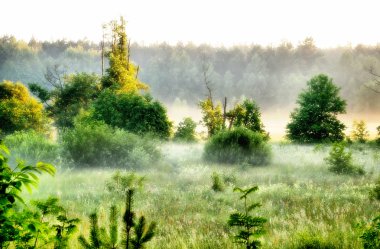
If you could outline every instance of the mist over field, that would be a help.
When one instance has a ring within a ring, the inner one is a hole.
[[[246,1],[201,1],[147,0],[73,1],[18,0],[1,3],[3,24],[0,28],[0,249],[232,249],[380,249],[380,42],[376,33],[380,6],[370,0],[345,2],[288,0]]]

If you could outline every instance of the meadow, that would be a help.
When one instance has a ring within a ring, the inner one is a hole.
[[[266,232],[261,240],[264,248],[298,248],[306,241],[316,240],[335,246],[334,248],[362,248],[362,243],[359,237],[363,232],[364,223],[368,222],[376,216],[379,210],[379,203],[370,199],[369,192],[374,186],[379,173],[380,151],[367,145],[355,145],[351,147],[355,163],[363,166],[367,173],[363,176],[336,175],[329,171],[324,159],[328,154],[330,147],[326,145],[309,146],[277,142],[272,142],[272,159],[269,165],[261,166],[209,164],[202,161],[203,143],[187,144],[164,143],[160,146],[163,156],[156,164],[134,171],[138,175],[144,177],[143,187],[138,190],[135,197],[135,209],[138,215],[144,214],[148,221],[157,221],[157,234],[149,244],[148,248],[241,248],[232,240],[232,230],[226,224],[231,211],[242,208],[238,193],[232,192],[233,186],[244,186],[259,185],[259,191],[252,195],[252,201],[263,203],[256,214],[267,218]],[[52,195],[60,198],[62,203],[68,210],[71,216],[80,218],[79,231],[70,241],[70,248],[80,248],[77,237],[80,233],[88,237],[90,224],[87,216],[94,211],[98,211],[100,226],[107,226],[107,217],[109,208],[112,203],[117,203],[120,212],[124,210],[124,200],[106,191],[106,183],[117,170],[124,169],[106,168],[94,168],[80,169],[62,164],[57,166],[58,170],[56,177],[41,176],[39,188],[31,194],[23,193],[26,199],[41,199]],[[225,182],[224,192],[214,192],[211,187],[212,183],[211,176],[215,171]]]

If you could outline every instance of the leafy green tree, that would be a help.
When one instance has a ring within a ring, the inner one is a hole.
[[[14,83],[10,81],[3,81],[0,85],[0,130],[5,133],[11,133],[16,131],[32,129],[41,132],[46,130],[46,124],[48,121],[45,114],[43,106],[39,101],[30,95],[28,90],[21,82]]]
[[[190,117],[186,117],[183,121],[180,122],[174,135],[174,140],[188,142],[192,142],[196,141],[195,132],[196,127],[197,125]]]
[[[233,126],[237,127],[242,126],[247,128],[255,132],[258,132],[263,134],[267,134],[264,129],[264,126],[261,120],[261,114],[258,105],[252,100],[245,99],[242,104],[236,104],[234,108],[227,113],[227,116],[229,120],[230,124],[230,128]]]
[[[148,95],[143,96],[132,93],[118,93],[109,90],[105,90],[100,95],[96,101],[94,102],[92,116],[95,120],[102,121],[109,125],[127,130],[127,131],[141,135],[152,134],[165,139],[169,137],[171,132],[171,127],[172,125],[167,116],[166,110],[159,102],[155,101]]]
[[[255,249],[260,247],[262,242],[258,239],[264,232],[264,225],[268,220],[264,218],[259,216],[252,216],[250,213],[255,209],[262,205],[259,203],[248,204],[248,195],[258,190],[257,186],[244,189],[236,187],[234,188],[234,192],[238,192],[241,193],[240,200],[242,200],[244,204],[244,208],[243,212],[235,212],[231,214],[228,221],[228,225],[231,227],[236,227],[239,229],[237,233],[234,237],[236,242],[244,245],[248,249]]]
[[[296,142],[309,143],[322,142],[341,141],[344,137],[343,131],[346,126],[337,119],[336,115],[345,112],[346,102],[339,97],[339,89],[328,76],[321,74],[314,77],[309,81],[307,83],[307,88],[299,96],[297,102],[301,107],[295,109],[290,116],[291,120],[287,127],[287,137],[291,140]]]
[[[352,136],[353,141],[356,141],[360,143],[364,143],[368,140],[369,136],[369,133],[366,127],[366,124],[363,119],[359,121],[354,121],[353,124],[353,129],[351,133],[351,138]]]
[[[110,23],[112,30],[112,45],[111,50],[108,55],[109,61],[109,67],[106,71],[106,75],[102,78],[102,84],[103,88],[108,88],[110,87],[120,92],[129,92],[136,93],[140,90],[147,90],[148,86],[137,79],[138,73],[139,68],[134,65],[130,60],[129,41],[128,41],[125,29],[125,21],[121,16],[120,23],[114,21]]]
[[[55,88],[50,91],[35,83],[29,84],[30,90],[44,102],[50,115],[54,118],[56,125],[61,128],[64,127],[72,127],[74,124],[74,118],[79,114],[81,110],[88,110],[91,104],[96,98],[100,92],[100,79],[96,74],[78,73],[64,76],[63,83],[62,85],[58,85],[54,84]]]

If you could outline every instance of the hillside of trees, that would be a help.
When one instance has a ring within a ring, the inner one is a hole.
[[[379,95],[367,87],[375,84],[369,69],[380,69],[380,46],[370,46],[342,47],[327,49],[319,49],[311,38],[308,38],[296,45],[285,42],[278,47],[265,47],[257,45],[228,47],[212,47],[207,45],[179,44],[173,46],[166,44],[160,44],[145,46],[137,44],[131,44],[131,58],[139,67],[138,75],[142,82],[149,82],[150,91],[154,98],[167,104],[180,101],[191,106],[196,106],[200,99],[204,98],[207,92],[204,86],[203,75],[204,65],[208,65],[208,73],[211,80],[215,98],[221,101],[226,95],[231,106],[243,97],[252,98],[257,102],[263,111],[284,108],[292,108],[299,93],[308,79],[318,73],[324,73],[331,76],[340,88],[342,97],[347,100],[347,111],[352,112],[376,112],[380,108],[380,103],[377,99]],[[80,41],[71,41],[61,40],[49,42],[32,40],[28,42],[18,40],[13,37],[5,36],[0,38],[0,80],[20,81],[24,83],[37,83],[47,87],[45,76],[48,68],[53,68],[58,64],[63,73],[84,72],[101,74],[101,45],[84,40]]]

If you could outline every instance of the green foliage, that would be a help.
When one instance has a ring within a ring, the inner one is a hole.
[[[210,98],[207,98],[206,100],[198,102],[201,109],[201,111],[203,115],[202,119],[203,123],[206,127],[208,129],[208,133],[209,137],[215,134],[219,131],[223,129],[223,118],[222,109],[220,103],[215,106]]]
[[[211,176],[212,184],[211,188],[216,192],[220,192],[224,191],[224,186],[223,182],[218,173],[214,172],[213,173]]]
[[[119,242],[118,235],[119,237],[117,211],[116,206],[110,206],[110,213],[108,218],[109,220],[109,226],[108,231],[102,227],[99,228],[98,222],[98,218],[97,213],[93,213],[89,216],[90,220],[90,237],[88,241],[83,235],[79,235],[78,239],[81,246],[86,249],[96,249],[100,248],[115,249],[119,248]]]
[[[101,228],[100,230],[101,236],[102,236],[104,240],[104,244],[106,248],[114,249],[118,248],[119,240],[118,216],[118,212],[116,206],[111,206],[110,211],[109,218],[109,223],[108,234],[105,228]]]
[[[33,227],[34,237],[33,248],[38,248],[38,244],[46,245],[49,244],[53,244],[55,249],[59,249],[68,248],[68,243],[70,238],[74,233],[77,229],[77,223],[79,223],[79,219],[76,218],[72,219],[67,217],[67,211],[63,207],[59,205],[59,200],[53,197],[49,197],[48,199],[41,201],[34,201],[34,205],[38,208],[38,217],[37,222],[32,223]],[[48,216],[55,216],[54,223],[52,224],[52,219]],[[43,243],[39,242],[42,241]]]
[[[231,130],[224,130],[211,137],[205,145],[204,154],[204,158],[208,161],[222,163],[247,163],[253,165],[263,165],[268,163],[271,155],[269,146],[266,141],[266,139],[261,133],[255,132],[243,127],[238,127]]]
[[[354,174],[361,175],[365,174],[365,171],[360,167],[354,165],[353,162],[352,157],[352,153],[350,152],[346,152],[344,143],[334,143],[329,153],[329,156],[324,160],[328,163],[329,167],[330,165],[329,170],[337,174]]]
[[[86,240],[83,235],[79,236],[79,238],[78,239],[83,248],[88,249],[98,249],[102,248],[102,243],[100,235],[100,230],[99,230],[97,214],[95,213],[93,213],[89,216],[90,220],[90,236],[89,241]]]
[[[241,193],[240,200],[242,200],[244,204],[244,210],[241,212],[235,212],[231,214],[228,221],[228,225],[231,227],[236,227],[238,230],[235,236],[234,236],[236,243],[244,244],[247,249],[255,249],[260,247],[262,242],[258,239],[264,232],[264,225],[268,220],[264,218],[259,216],[252,216],[251,212],[262,205],[259,203],[255,203],[251,204],[247,203],[248,195],[258,190],[258,186],[248,187],[250,188],[243,189],[236,187],[234,188],[234,192],[238,192]]]
[[[150,134],[166,139],[170,136],[171,128],[172,125],[167,116],[166,110],[159,102],[155,101],[148,95],[143,96],[132,93],[119,93],[109,90],[105,90],[100,95],[98,99],[94,102],[94,106],[92,116],[95,120],[102,121],[111,126],[121,128],[133,133],[141,135]]]
[[[197,125],[190,117],[186,117],[183,121],[180,122],[174,135],[174,140],[179,141],[189,142],[193,142],[196,141],[195,132],[196,127]]]
[[[54,88],[50,91],[35,83],[29,85],[30,90],[44,102],[50,115],[54,118],[56,125],[60,128],[73,126],[75,117],[79,114],[81,110],[88,110],[91,104],[100,92],[100,79],[95,73],[89,74],[84,72],[63,76],[62,84],[53,84]],[[61,77],[59,74],[54,77]]]
[[[26,246],[34,236],[36,231],[35,222],[36,218],[35,214],[27,210],[18,211],[16,208],[16,200],[18,200],[22,203],[24,203],[21,193],[22,188],[24,187],[31,191],[32,186],[36,187],[38,184],[38,178],[37,174],[46,173],[53,175],[55,174],[55,169],[52,165],[44,163],[37,163],[35,166],[27,165],[20,161],[14,168],[8,165],[9,150],[2,144],[0,144],[0,248],[2,248],[13,242],[17,245],[22,245]]]
[[[364,232],[360,237],[362,239],[363,247],[365,249],[376,249],[380,248],[380,216],[377,216],[367,227]]]
[[[366,127],[366,123],[362,120],[358,121],[354,121],[353,124],[353,129],[351,133],[352,140],[356,142],[363,143],[364,143],[368,140],[369,136],[369,133]]]
[[[99,166],[133,168],[138,168],[147,167],[156,162],[160,155],[155,143],[152,139],[144,139],[120,129],[115,129],[101,122],[77,122],[74,128],[64,131],[61,138],[64,152],[71,160],[80,166],[90,166],[94,167]]]
[[[0,85],[0,129],[6,134],[12,133],[16,131],[32,129],[38,131],[45,131],[47,121],[43,106],[43,105],[30,95],[26,87],[19,82],[15,83],[8,81],[3,81]]]
[[[287,137],[292,141],[305,143],[328,142],[340,141],[344,139],[343,131],[346,126],[337,119],[336,115],[345,112],[346,102],[339,97],[338,94],[340,89],[332,83],[332,79],[325,75],[321,74],[314,77],[309,81],[307,83],[307,88],[299,96],[297,102],[301,107],[295,109],[295,111],[291,113],[291,120],[287,127]]]
[[[144,216],[141,216],[138,220],[134,226],[134,231],[135,235],[131,238],[131,244],[133,249],[141,249],[146,248],[145,245],[148,242],[153,238],[155,234],[156,224],[157,223],[153,222],[148,225],[146,224],[146,220]]]
[[[258,132],[263,134],[266,135],[263,124],[261,120],[261,114],[258,105],[252,100],[245,99],[242,104],[236,104],[234,108],[227,113],[227,116],[230,122],[230,126],[239,127],[241,126],[251,130],[255,132]]]
[[[139,69],[130,61],[129,48],[129,41],[128,41],[125,29],[125,22],[123,18],[120,19],[120,25],[116,20],[110,23],[112,30],[112,45],[110,53],[108,54],[109,62],[109,67],[106,71],[106,75],[102,78],[102,84],[103,88],[109,88],[109,87],[121,92],[125,92],[136,93],[140,90],[146,90],[148,89],[147,85],[146,85],[137,79]]]
[[[52,163],[56,163],[60,156],[58,145],[54,142],[50,140],[44,135],[40,133],[33,131],[18,131],[14,133],[5,137],[3,142],[12,150],[13,158],[24,158],[27,162],[34,163],[41,161]]]

